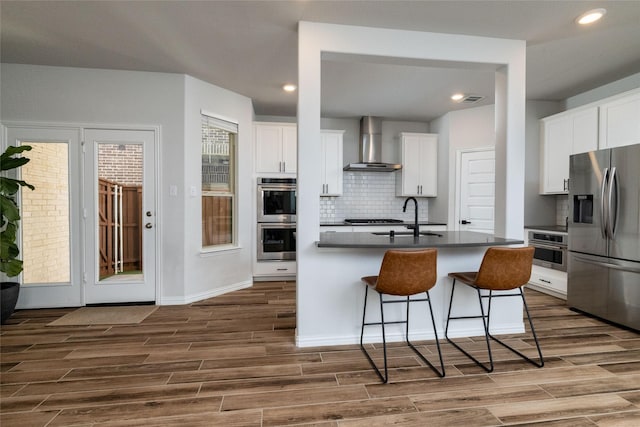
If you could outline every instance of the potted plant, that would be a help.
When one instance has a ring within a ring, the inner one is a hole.
[[[6,172],[20,167],[29,162],[30,158],[15,156],[29,150],[33,147],[26,145],[17,147],[9,146],[0,157],[0,195],[0,209],[1,213],[0,234],[0,270],[3,274],[3,279],[1,283],[1,323],[4,324],[14,311],[19,292],[19,282],[4,281],[4,277],[16,277],[23,271],[23,261],[18,259],[19,249],[16,242],[18,227],[20,219],[20,212],[16,201],[16,197],[20,187],[27,187],[34,191],[34,186],[20,180],[5,176]]]

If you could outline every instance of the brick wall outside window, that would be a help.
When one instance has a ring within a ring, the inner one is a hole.
[[[143,181],[142,177],[143,169],[143,153],[142,145],[134,144],[99,144],[99,177],[116,183],[120,185],[131,186],[141,186]]]

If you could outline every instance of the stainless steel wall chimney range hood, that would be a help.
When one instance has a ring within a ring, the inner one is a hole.
[[[378,117],[365,116],[361,118],[360,123],[359,154],[359,162],[346,165],[342,170],[349,171],[376,172],[393,172],[401,169],[403,165],[386,163],[381,162],[382,144],[382,118]]]

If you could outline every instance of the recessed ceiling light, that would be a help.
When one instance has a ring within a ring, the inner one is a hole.
[[[457,93],[453,95],[452,94],[451,99],[454,101],[459,101],[463,99],[465,95],[461,93]]]
[[[577,24],[585,25],[590,24],[597,21],[603,17],[606,13],[606,9],[602,8],[590,10],[579,16],[576,20]]]
[[[283,86],[283,90],[287,92],[292,92],[296,90],[297,88],[297,86],[293,84],[286,84]]]

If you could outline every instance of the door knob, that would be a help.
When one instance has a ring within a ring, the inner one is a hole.
[[[145,226],[145,228],[150,229],[152,228],[152,224],[150,223],[146,223]]]
[[[471,222],[466,220],[461,220],[460,223],[463,224],[471,224]]]

